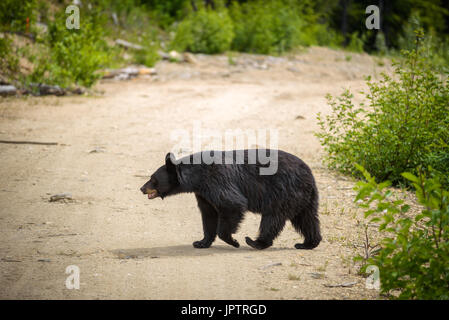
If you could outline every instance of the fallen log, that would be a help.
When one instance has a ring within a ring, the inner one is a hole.
[[[124,47],[129,49],[142,50],[144,49],[143,46],[129,42],[125,40],[121,39],[116,39],[115,42],[116,44]]]
[[[17,88],[15,86],[11,85],[0,85],[0,96],[2,96],[15,95],[17,92]]]
[[[125,67],[127,68],[115,69],[110,69],[102,70],[103,74],[102,78],[105,79],[110,79],[123,80],[130,79],[136,77],[140,75],[156,75],[157,73],[156,69],[154,68],[138,67]]]
[[[23,32],[19,31],[10,31],[6,30],[8,31],[4,31],[4,33],[12,34],[20,36],[25,37],[33,41],[34,43],[36,40],[36,36],[34,34],[30,33]]]
[[[37,93],[39,96],[50,95],[62,96],[66,94],[66,92],[64,89],[57,85],[50,85],[38,83],[30,83],[30,88],[31,86],[32,90],[37,90]]]

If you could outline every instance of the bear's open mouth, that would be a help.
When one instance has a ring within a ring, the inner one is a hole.
[[[148,196],[148,199],[153,199],[157,197],[158,195],[158,194],[157,190],[153,189],[146,189],[146,192]]]

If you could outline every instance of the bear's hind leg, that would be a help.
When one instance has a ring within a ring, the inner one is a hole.
[[[301,212],[296,216],[294,218],[290,219],[292,224],[297,232],[301,233],[305,237],[304,243],[299,243],[295,244],[295,249],[312,249],[318,246],[321,241],[320,229],[318,217],[314,214],[305,215]]]
[[[253,248],[261,250],[269,247],[273,244],[273,240],[277,237],[282,230],[285,225],[285,220],[277,218],[270,214],[262,214],[261,223],[259,229],[259,236],[255,241],[248,237],[245,238],[247,244]]]
[[[234,239],[232,238],[232,234],[236,233],[239,225],[243,217],[243,212],[236,210],[231,210],[228,209],[224,210],[220,210],[218,224],[217,232],[220,239],[229,244],[237,248],[239,247],[239,243]]]
[[[215,239],[217,230],[218,218],[218,213],[205,199],[198,195],[196,195],[198,206],[201,212],[203,228],[204,238],[201,240],[193,242],[193,246],[196,248],[209,248]]]

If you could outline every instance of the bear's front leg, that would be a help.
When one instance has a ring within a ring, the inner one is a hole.
[[[198,195],[196,195],[198,206],[201,212],[203,228],[204,238],[201,240],[193,242],[193,246],[200,249],[205,248],[209,248],[215,239],[216,238],[218,221],[218,213],[205,199]]]

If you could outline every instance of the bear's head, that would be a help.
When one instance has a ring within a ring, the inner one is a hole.
[[[178,193],[180,184],[179,183],[176,170],[175,158],[172,153],[168,153],[165,158],[165,164],[155,171],[151,176],[150,180],[143,185],[140,189],[143,194],[147,194],[149,199],[153,199],[160,196],[163,200],[164,197]]]

